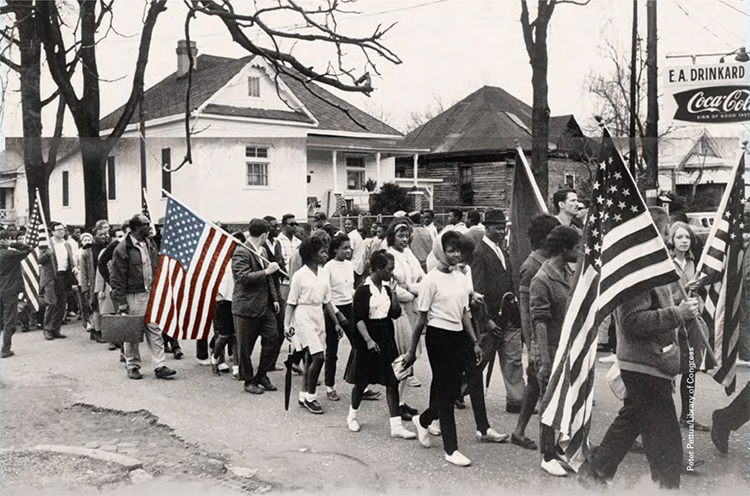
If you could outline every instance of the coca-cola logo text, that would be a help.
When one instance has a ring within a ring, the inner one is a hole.
[[[691,122],[711,122],[720,123],[750,121],[750,86],[718,86],[695,89],[675,94],[674,97],[678,107],[673,119]]]

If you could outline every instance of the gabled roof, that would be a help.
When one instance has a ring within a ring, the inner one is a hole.
[[[398,131],[336,96],[312,82],[303,83],[288,75],[282,75],[281,79],[319,123],[318,127],[321,131],[338,131],[368,133],[401,136]],[[254,57],[249,56],[236,59],[203,54],[197,57],[197,69],[192,73],[191,100],[191,112],[204,104],[244,68]],[[144,97],[147,120],[151,120],[180,115],[185,112],[185,96],[187,85],[187,78],[178,78],[176,71],[146,91]],[[299,122],[315,123],[301,110],[270,110],[210,104],[202,111],[207,114],[261,118]],[[101,129],[112,129],[123,112],[124,105],[102,118],[100,123]],[[138,112],[134,112],[129,124],[138,123]],[[354,120],[348,116],[347,111],[351,114]]]
[[[516,141],[525,150],[531,150],[532,108],[528,105],[499,87],[484,86],[407,135],[404,142],[407,146],[430,149],[432,154],[449,154],[453,155],[477,153],[502,152],[516,149]],[[550,149],[573,152],[587,143],[584,136],[572,115],[550,117]]]

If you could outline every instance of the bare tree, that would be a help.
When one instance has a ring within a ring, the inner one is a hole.
[[[73,33],[64,33],[67,24],[58,7],[58,1],[38,1],[34,14],[37,19],[39,36],[42,42],[49,71],[72,115],[78,132],[82,158],[87,225],[93,225],[97,220],[108,216],[107,199],[105,188],[105,162],[109,152],[123,133],[143,95],[143,82],[153,31],[159,16],[166,8],[166,0],[150,0],[144,19],[131,91],[118,122],[107,137],[100,136],[100,107],[101,101],[100,80],[97,62],[98,31],[105,16],[111,20],[113,0],[78,0],[78,16]],[[71,52],[79,58],[84,69],[81,73],[81,95],[77,93],[73,76],[69,69]],[[66,46],[66,39],[73,36],[75,51]]]
[[[418,110],[412,111],[409,113],[406,124],[406,132],[407,134],[445,111],[446,109],[451,107],[455,102],[450,103],[446,105],[440,95],[433,93],[431,101]]]
[[[49,218],[49,197],[48,184],[49,176],[56,163],[64,121],[65,109],[65,102],[57,91],[46,98],[41,98],[41,41],[39,35],[39,21],[36,11],[39,1],[7,0],[6,5],[0,8],[0,14],[6,22],[0,33],[0,37],[5,41],[5,49],[0,55],[0,62],[19,76],[21,96],[22,125],[24,141],[23,152],[29,202],[32,206],[38,188],[45,217]],[[42,111],[45,106],[57,100],[56,120],[52,139],[49,143],[46,161],[44,157]],[[75,53],[65,71],[72,74],[78,59]]]
[[[548,56],[547,41],[549,22],[557,5],[565,3],[579,5],[587,5],[590,0],[537,0],[537,17],[531,21],[528,5],[528,0],[521,0],[521,23],[524,40],[532,70],[533,101],[532,110],[532,160],[531,167],[542,195],[547,198],[548,190],[548,163],[549,123],[550,111],[548,103]]]

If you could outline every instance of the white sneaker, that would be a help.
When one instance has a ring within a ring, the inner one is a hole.
[[[567,471],[563,467],[558,459],[555,458],[549,461],[542,460],[541,464],[541,468],[546,472],[551,475],[558,477],[567,477]]]
[[[226,371],[230,370],[230,368],[228,364],[221,362],[223,363],[218,364],[218,369],[223,372]]]
[[[452,453],[454,454],[449,455],[445,452],[445,460],[454,465],[462,467],[468,466],[471,464],[471,460],[466,457],[457,450]]]
[[[209,358],[205,359],[197,359],[198,364],[202,365],[207,366],[211,365],[211,362]]]
[[[477,431],[476,434],[477,441],[481,442],[496,443],[502,443],[507,441],[509,437],[507,434],[501,434],[491,428],[487,428],[486,434],[482,435],[480,431]]]
[[[738,358],[736,362],[736,366],[739,367],[750,368],[750,361],[744,360]]]
[[[399,427],[391,427],[391,437],[405,439],[413,439],[417,438],[417,434],[407,429],[402,425],[397,426]]]
[[[599,363],[613,363],[617,360],[616,354],[612,354],[604,357],[599,358]]]
[[[411,419],[417,429],[417,433],[419,440],[423,447],[428,448],[431,446],[428,429],[421,426],[419,420],[420,416],[418,414]]]
[[[439,422],[440,421],[436,420],[429,425],[427,429],[429,433],[430,434],[434,436],[439,436],[441,435],[441,431],[440,427]]]
[[[348,429],[352,432],[359,432],[361,428],[359,423],[357,419],[356,418],[352,419],[348,417],[347,416],[347,421],[346,419]]]

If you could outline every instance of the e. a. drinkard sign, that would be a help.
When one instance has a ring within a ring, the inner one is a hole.
[[[665,85],[666,93],[664,118],[673,120],[676,125],[683,123],[720,124],[750,121],[750,64],[719,64],[721,65],[668,67],[665,71]]]

